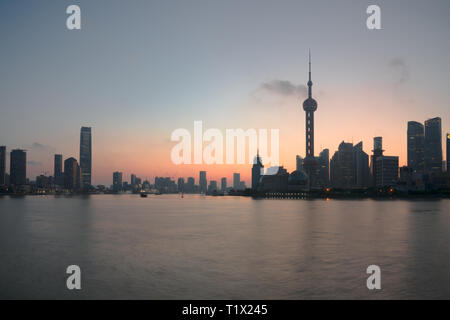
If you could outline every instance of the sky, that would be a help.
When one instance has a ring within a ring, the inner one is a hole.
[[[374,136],[382,136],[385,154],[400,156],[400,165],[406,164],[406,129],[408,120],[423,122],[428,118],[441,117],[443,134],[450,131],[449,102],[450,2],[446,0],[400,0],[392,1],[370,0],[311,1],[295,0],[180,0],[130,1],[102,0],[90,1],[62,0],[44,1],[2,0],[0,6],[0,145],[27,149],[27,175],[32,180],[37,174],[53,174],[53,154],[58,153],[79,159],[79,133],[81,126],[91,126],[93,138],[93,184],[112,184],[112,171],[122,171],[129,182],[131,172],[153,181],[155,176],[185,177],[192,176],[198,181],[198,170],[207,170],[209,180],[225,176],[231,181],[233,172],[240,172],[242,180],[250,181],[250,165],[174,165],[170,159],[171,150],[177,143],[170,140],[171,133],[177,128],[185,128],[192,132],[195,119],[202,121],[204,128],[233,129],[263,128],[280,130],[280,163],[290,171],[295,169],[295,155],[305,156],[305,116],[302,108],[308,73],[308,49],[312,52],[313,95],[318,103],[315,119],[315,152],[328,147],[332,156],[340,142],[363,142],[364,151],[371,154]],[[66,7],[75,3],[81,7],[81,30],[67,30]],[[381,7],[381,30],[368,30],[366,9],[371,3]]]

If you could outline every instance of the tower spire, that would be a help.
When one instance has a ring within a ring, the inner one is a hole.
[[[312,98],[312,83],[313,85],[311,78],[311,51],[309,48],[309,73],[308,90],[308,97],[311,98]]]

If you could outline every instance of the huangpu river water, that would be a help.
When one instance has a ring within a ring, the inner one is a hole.
[[[208,197],[197,195],[164,195],[141,198],[137,195],[95,195],[91,196],[54,196],[0,197],[0,298],[51,299],[344,299],[369,299],[450,298],[450,200],[409,201],[397,200],[258,200],[242,197]],[[373,263],[381,268],[381,291],[369,291],[366,286],[366,268]],[[81,291],[66,289],[66,267],[74,264],[81,267]]]

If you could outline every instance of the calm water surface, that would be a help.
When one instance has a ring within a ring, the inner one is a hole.
[[[20,198],[0,197],[0,298],[128,299],[319,299],[450,298],[450,200],[416,201],[389,200],[385,201],[364,200],[352,201],[330,200],[256,200],[240,197],[218,197],[163,195],[144,198],[134,195],[96,195],[83,197],[28,196]],[[380,265],[382,273],[382,290],[374,293],[366,288],[366,267],[372,264]],[[80,265],[82,272],[82,291],[66,290],[66,267],[73,264]]]

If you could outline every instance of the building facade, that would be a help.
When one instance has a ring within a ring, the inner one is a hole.
[[[437,173],[442,172],[442,139],[441,118],[437,117],[425,121],[425,141],[424,156],[425,170],[427,174],[433,173]]]
[[[399,157],[395,156],[381,156],[377,158],[375,163],[376,171],[375,181],[376,183],[376,187],[385,187],[394,186],[398,183],[399,167]]]
[[[414,121],[409,121],[407,129],[407,166],[415,172],[424,172],[424,125],[418,122]]]
[[[64,162],[64,188],[73,191],[78,190],[80,186],[81,172],[79,165],[76,159],[72,157],[67,159]]]
[[[10,152],[10,185],[18,186],[25,185],[27,181],[26,180],[26,150],[16,149]]]
[[[252,168],[252,186],[251,186],[253,191],[257,191],[260,181],[261,177],[264,173],[264,167],[262,163],[261,157],[259,155],[259,150],[254,160],[254,162]]]
[[[123,186],[123,173],[121,172],[113,172],[113,191],[117,192],[122,190]]]
[[[206,171],[200,171],[199,176],[199,183],[200,193],[202,193],[206,194],[207,190],[207,180]]]
[[[84,190],[90,186],[91,186],[92,162],[92,136],[90,127],[82,127],[80,133],[80,157],[81,179],[81,185]]]

